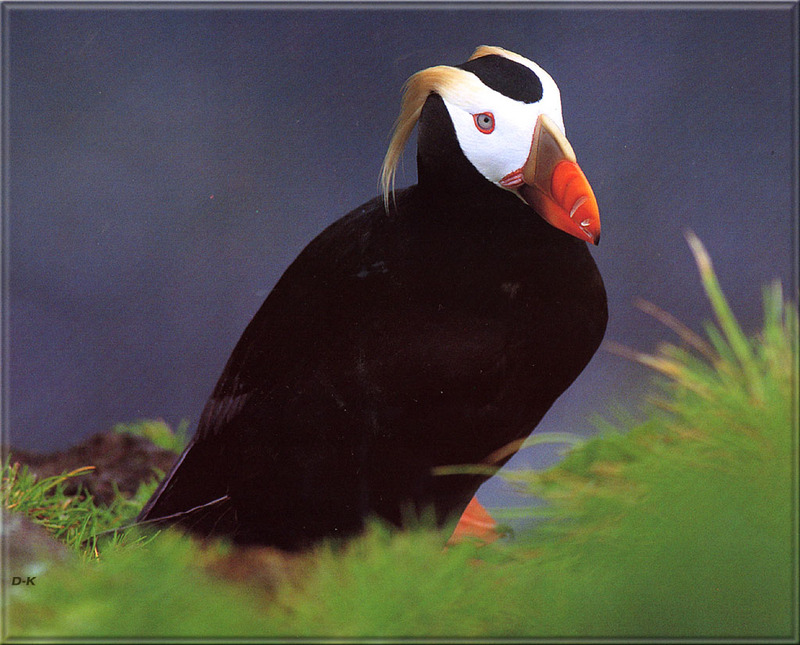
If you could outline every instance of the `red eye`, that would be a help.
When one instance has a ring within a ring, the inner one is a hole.
[[[494,116],[490,111],[473,115],[474,122],[479,131],[485,134],[489,134],[494,130],[495,124]]]

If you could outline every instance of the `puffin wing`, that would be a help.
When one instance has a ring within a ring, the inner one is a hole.
[[[210,532],[214,526],[220,533],[229,533],[231,527],[220,518],[227,516],[235,525],[230,494],[230,481],[236,478],[238,451],[230,452],[229,447],[253,442],[268,451],[286,443],[285,428],[266,424],[250,427],[271,406],[276,408],[293,397],[292,388],[309,379],[325,356],[340,347],[339,331],[351,325],[360,312],[339,305],[347,290],[351,275],[357,276],[364,261],[364,245],[370,238],[370,223],[383,215],[383,205],[376,199],[332,224],[311,242],[288,268],[246,328],[234,349],[201,415],[195,435],[140,514],[139,521],[173,520],[185,513],[186,524],[201,532]],[[243,463],[241,472],[248,470]]]

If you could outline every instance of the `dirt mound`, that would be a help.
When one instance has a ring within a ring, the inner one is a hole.
[[[87,466],[93,466],[95,470],[68,480],[66,491],[67,495],[76,495],[81,487],[95,498],[98,503],[109,504],[114,497],[114,483],[123,494],[130,496],[134,494],[141,483],[161,476],[169,470],[178,457],[174,452],[160,448],[144,438],[123,433],[108,432],[96,434],[69,449],[48,454],[43,454],[10,448],[11,461],[26,465],[41,478],[60,474]]]

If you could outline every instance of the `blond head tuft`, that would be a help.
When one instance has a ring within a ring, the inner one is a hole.
[[[446,87],[454,85],[465,72],[456,68],[448,66],[435,66],[418,72],[411,76],[404,85],[401,111],[395,123],[392,136],[383,164],[381,174],[381,186],[385,204],[388,210],[389,195],[394,192],[395,176],[398,164],[404,148],[418,120],[425,102],[430,93],[434,92],[439,93],[447,91]]]

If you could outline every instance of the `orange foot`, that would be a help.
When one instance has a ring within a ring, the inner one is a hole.
[[[484,508],[474,496],[467,506],[447,543],[448,545],[459,543],[471,538],[487,544],[496,540],[502,534],[496,531],[497,524],[485,508]]]

